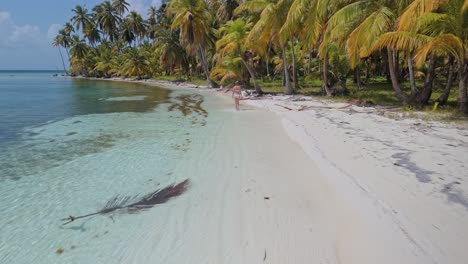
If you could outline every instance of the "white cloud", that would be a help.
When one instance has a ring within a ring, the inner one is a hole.
[[[129,11],[135,11],[139,13],[143,18],[147,18],[148,16],[148,10],[151,6],[155,6],[159,8],[161,4],[161,0],[128,0],[127,2],[130,4],[129,9]]]
[[[62,67],[59,55],[57,49],[51,46],[52,40],[60,28],[59,24],[52,24],[49,28],[47,32],[42,32],[38,26],[34,25],[19,25],[14,21],[14,17],[8,12],[0,11],[0,69],[54,69]]]
[[[3,36],[0,39],[0,48],[10,48],[27,47],[36,46],[43,41],[43,37],[38,26],[30,25],[24,25],[20,26],[15,24],[11,17],[11,15],[7,12],[0,11],[0,36]]]
[[[135,11],[137,12],[144,17],[148,16],[147,15],[147,11],[149,7],[149,2],[146,0],[128,0],[130,1],[126,1],[130,4],[129,11]]]
[[[47,41],[48,43],[52,43],[54,39],[57,35],[59,31],[60,30],[62,29],[62,25],[56,24],[51,24],[47,32]]]
[[[1,24],[5,21],[9,21],[10,19],[10,14],[8,12],[4,12],[0,11],[0,24]]]

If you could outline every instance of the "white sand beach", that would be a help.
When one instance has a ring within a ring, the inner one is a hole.
[[[160,207],[154,223],[155,229],[146,231],[145,237],[134,237],[139,247],[122,248],[120,263],[357,263],[467,263],[466,240],[468,236],[468,188],[466,166],[468,159],[468,130],[453,125],[410,119],[395,120],[382,116],[379,109],[352,106],[342,109],[314,108],[306,111],[295,111],[304,106],[322,106],[338,108],[346,104],[323,102],[316,99],[280,96],[261,99],[241,101],[241,112],[235,112],[230,93],[194,90],[214,99],[207,100],[204,107],[228,113],[207,119],[207,135],[193,137],[204,140],[194,140],[188,158],[173,175],[187,175],[191,180],[191,189],[180,198]],[[163,86],[175,88],[175,85],[158,83]]]
[[[294,110],[305,106],[340,108],[347,104],[324,102],[306,97],[304,101],[296,101],[297,97],[275,97],[267,100],[248,100],[243,102],[274,112],[281,120],[284,129],[291,139],[297,143],[319,169],[320,173],[310,174],[313,182],[320,178],[331,190],[325,195],[338,204],[328,203],[336,218],[326,223],[323,227],[334,231],[328,239],[332,241],[328,258],[340,263],[466,263],[468,259],[465,242],[468,237],[468,193],[466,165],[468,161],[468,130],[451,125],[412,119],[393,120],[381,115],[383,111],[375,108],[349,107],[345,109],[312,109],[305,111],[286,110],[282,105]],[[311,261],[316,263],[327,262],[318,258]]]

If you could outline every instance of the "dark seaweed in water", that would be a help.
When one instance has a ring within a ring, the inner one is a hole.
[[[179,196],[187,190],[189,182],[189,178],[177,184],[173,184],[169,185],[162,189],[159,189],[153,192],[138,198],[138,196],[120,196],[118,195],[109,200],[105,206],[100,210],[96,212],[80,216],[70,216],[61,220],[66,221],[63,225],[70,223],[78,219],[89,217],[97,215],[103,215],[108,214],[114,212],[118,210],[122,212],[131,214],[146,210],[158,204],[162,204],[168,201],[172,198]]]
[[[187,116],[193,113],[196,113],[205,117],[207,117],[208,113],[201,105],[204,101],[204,97],[201,95],[196,94],[192,94],[190,95],[186,94],[184,95],[180,95],[174,98],[178,101],[170,105],[168,109],[170,111],[178,110],[179,111],[185,116]]]
[[[28,136],[23,144],[6,147],[0,155],[0,169],[1,167],[0,182],[5,179],[16,180],[20,180],[22,177],[35,174],[40,172],[60,165],[67,161],[70,161],[78,157],[89,154],[96,153],[113,146],[118,139],[127,137],[122,134],[97,134],[94,138],[78,139],[68,139],[66,138],[62,141],[57,142],[50,137],[37,137],[40,133],[35,133],[33,137]],[[50,142],[55,142],[54,147],[50,149]]]

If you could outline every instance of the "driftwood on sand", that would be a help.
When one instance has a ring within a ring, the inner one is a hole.
[[[298,111],[303,111],[311,109],[344,109],[349,107],[353,105],[352,104],[348,104],[344,106],[339,107],[323,106],[301,106],[301,107],[297,109],[293,109],[289,107],[283,105],[277,104],[274,105],[279,106],[289,111],[295,110]]]
[[[105,206],[100,210],[96,212],[84,215],[78,216],[70,216],[66,218],[60,219],[63,221],[67,221],[63,225],[68,224],[76,220],[93,216],[98,215],[105,215],[113,212],[118,211],[131,214],[136,213],[149,209],[158,204],[162,204],[168,201],[172,198],[179,196],[187,190],[189,183],[189,178],[177,184],[172,184],[148,194],[140,197],[136,196],[120,196],[118,195],[109,200]]]
[[[348,105],[338,107],[322,106],[300,106],[302,107],[296,110],[298,111],[302,111],[312,109],[344,109],[349,107],[353,105],[351,104],[346,104]]]

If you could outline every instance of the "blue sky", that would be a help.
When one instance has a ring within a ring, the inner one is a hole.
[[[72,10],[77,4],[84,5],[89,9],[105,0],[0,0],[0,70],[48,70],[63,69],[58,50],[50,45],[52,40],[62,25],[69,21],[72,16]],[[160,0],[127,0],[131,5],[131,10],[135,10],[146,16],[146,11],[150,5],[154,5],[159,6]]]

